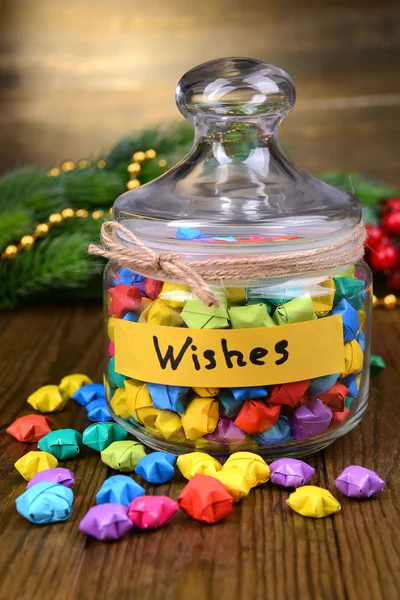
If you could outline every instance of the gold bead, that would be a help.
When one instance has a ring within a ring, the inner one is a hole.
[[[145,160],[146,156],[146,154],[142,151],[137,151],[139,152],[135,152],[132,157],[133,161],[137,162],[141,162]]]
[[[4,251],[3,256],[3,257],[9,259],[13,259],[16,257],[18,250],[17,246],[13,245],[9,245],[9,247],[8,245]]]
[[[156,151],[154,149],[150,149],[145,152],[146,159],[152,159],[156,158]]]
[[[73,217],[75,213],[73,209],[71,208],[67,208],[63,210],[62,209],[61,216],[64,218],[69,218]]]
[[[140,186],[140,182],[136,179],[135,179],[127,182],[127,188],[128,190],[132,190]]]
[[[129,164],[127,169],[129,173],[138,173],[141,169],[140,163],[134,162],[130,164]]]
[[[166,167],[167,163],[168,162],[164,159],[161,159],[158,164],[159,164],[159,166],[163,168]]]
[[[396,307],[397,301],[396,297],[394,294],[390,294],[386,296],[385,296],[383,300],[383,305],[384,303],[385,308],[389,309],[393,309]]]
[[[76,212],[76,216],[79,217],[84,218],[88,216],[88,211],[85,209],[78,209]]]
[[[33,236],[31,235],[26,235],[22,237],[20,242],[21,246],[25,249],[31,248],[33,245],[35,240]]]
[[[372,307],[375,308],[377,307],[379,303],[378,300],[377,296],[375,295],[373,295],[372,298]]]
[[[43,237],[48,234],[49,230],[49,228],[48,224],[42,223],[43,224],[38,224],[35,230],[35,235],[38,237]]]
[[[96,220],[102,218],[104,214],[104,211],[102,210],[97,210],[92,213],[92,218]]]
[[[83,169],[88,167],[89,165],[90,167],[90,161],[85,159],[81,159],[78,164],[79,168]]]
[[[54,213],[49,216],[49,223],[52,223],[50,224],[55,225],[61,223],[63,220],[63,218],[61,214],[57,213]]]
[[[105,168],[106,164],[106,161],[104,159],[100,159],[96,164],[97,168],[101,169]]]
[[[47,171],[47,175],[50,176],[58,176],[60,172],[61,171],[57,168],[55,167],[53,168],[52,168]]]
[[[75,168],[75,164],[73,161],[69,160],[67,161],[66,161],[61,165],[61,169],[65,172],[67,172],[72,170]]]

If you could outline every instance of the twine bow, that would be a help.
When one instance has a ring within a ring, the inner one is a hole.
[[[317,248],[281,253],[228,258],[224,257],[186,261],[177,253],[169,252],[156,252],[144,244],[128,229],[116,221],[104,222],[101,229],[101,239],[104,247],[91,244],[88,249],[89,253],[107,258],[144,275],[189,285],[193,292],[197,296],[208,306],[220,306],[218,298],[206,281],[259,279],[270,277],[310,273],[355,263],[363,257],[366,234],[363,223],[358,225],[345,237],[335,243]],[[118,230],[132,245],[127,245],[115,234]]]

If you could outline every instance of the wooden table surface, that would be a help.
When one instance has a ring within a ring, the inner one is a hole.
[[[26,484],[13,466],[14,462],[34,446],[20,443],[4,433],[6,428],[15,418],[31,411],[25,398],[40,385],[56,383],[67,373],[83,372],[99,381],[102,373],[102,316],[100,306],[40,308],[0,315],[1,456],[0,497],[0,599],[69,600],[80,599],[196,600],[335,599],[397,599],[399,595],[399,501],[400,481],[399,458],[400,448],[398,431],[400,420],[398,357],[400,334],[399,312],[374,311],[373,352],[384,355],[388,368],[372,381],[369,408],[360,426],[325,450],[308,458],[317,471],[313,483],[327,488],[337,495],[333,481],[345,466],[358,463],[377,471],[388,485],[382,494],[370,500],[356,501],[341,496],[342,511],[334,516],[319,520],[307,519],[293,513],[284,502],[289,494],[268,484],[251,492],[226,521],[214,526],[199,525],[180,512],[170,524],[157,531],[129,535],[116,543],[100,543],[78,532],[78,523],[95,500],[95,495],[104,479],[113,473],[101,462],[98,454],[85,448],[78,460],[66,461],[63,465],[74,471],[76,478],[73,514],[65,523],[37,527],[23,519],[15,510],[15,498],[24,491]],[[82,408],[71,402],[63,412],[54,416],[55,427],[72,427],[82,431],[89,423]],[[178,475],[172,484],[148,488],[148,492],[177,497],[185,482]]]

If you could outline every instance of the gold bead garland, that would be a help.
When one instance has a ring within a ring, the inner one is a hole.
[[[95,210],[90,213],[85,209],[79,209],[75,210],[67,207],[59,213],[53,213],[49,215],[47,222],[38,224],[35,228],[33,235],[24,235],[17,245],[12,244],[6,247],[1,254],[1,259],[6,259],[11,260],[15,259],[19,251],[32,249],[37,239],[43,238],[49,234],[51,228],[58,225],[68,218],[85,218],[90,217],[96,220],[103,218],[105,215],[105,211],[100,209]],[[126,185],[128,190],[134,189],[140,186],[140,182],[137,177],[141,170],[141,163],[147,160],[154,160],[158,153],[153,149],[149,149],[145,151],[137,151],[132,155],[130,163],[127,168],[130,178]],[[90,167],[92,162],[86,159],[82,159],[76,164],[70,160],[64,161],[60,167],[52,167],[47,172],[48,177],[57,177],[62,172],[72,171],[76,168],[83,169]],[[94,165],[99,169],[104,169],[106,166],[106,161],[100,158]],[[167,165],[165,158],[158,161],[160,167],[165,168]],[[112,208],[110,208],[107,214],[112,214]]]

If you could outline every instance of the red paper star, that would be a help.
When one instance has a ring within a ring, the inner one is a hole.
[[[280,405],[267,404],[262,400],[249,400],[244,403],[239,413],[234,422],[235,425],[247,433],[251,434],[263,432],[273,426],[277,421],[279,417],[281,409]]]
[[[17,419],[7,428],[6,432],[15,438],[19,441],[27,443],[35,443],[51,431],[52,423],[51,419],[42,415],[32,414],[27,415]]]
[[[108,292],[111,298],[111,302],[109,308],[109,314],[121,318],[128,312],[137,310],[140,306],[142,297],[139,290],[135,287],[124,284],[119,284],[113,288],[109,288]]]

